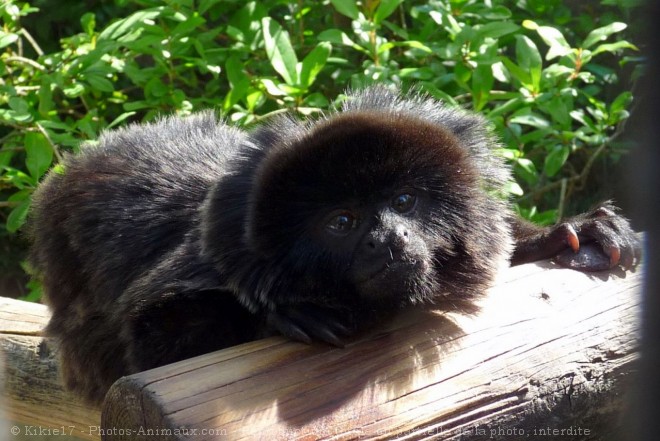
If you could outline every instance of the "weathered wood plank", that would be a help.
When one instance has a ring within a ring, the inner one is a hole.
[[[84,405],[74,396],[63,389],[59,375],[57,358],[40,334],[50,317],[47,306],[0,297],[0,344],[2,361],[4,365],[2,399],[0,403],[5,418],[21,424],[17,426],[22,434],[38,433],[38,426],[62,429],[57,434],[70,434],[83,439],[100,439],[98,432],[100,424],[100,410]]]
[[[323,439],[427,439],[457,440],[469,435],[469,439],[532,439],[538,436],[565,436],[569,439],[592,439],[595,433],[612,429],[609,424],[620,410],[627,377],[634,369],[638,346],[639,312],[642,272],[584,274],[543,263],[512,268],[504,272],[497,286],[480,303],[481,311],[473,316],[418,312],[399,317],[385,328],[349,344],[346,348],[331,348],[321,345],[308,346],[273,337],[123,378],[112,387],[104,405],[102,427],[110,439],[216,439],[218,434],[224,439],[302,440]]]

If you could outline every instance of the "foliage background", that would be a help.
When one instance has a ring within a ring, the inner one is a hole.
[[[7,1],[0,5],[0,217],[0,295],[17,290],[34,300],[40,297],[38,285],[24,278],[25,241],[19,233],[28,212],[31,193],[45,173],[71,151],[76,153],[82,141],[95,140],[101,130],[130,122],[146,121],[166,113],[186,114],[209,107],[237,125],[249,126],[276,112],[291,111],[308,116],[338,104],[346,87],[358,87],[375,82],[394,84],[406,89],[412,85],[447,103],[484,113],[504,142],[499,152],[511,161],[516,179],[508,188],[521,215],[541,223],[551,223],[566,213],[581,210],[597,200],[611,196],[612,169],[629,148],[621,138],[643,61],[635,42],[636,4],[631,0],[590,0],[579,2],[552,0],[441,0],[418,1],[384,0],[252,0],[128,0],[73,2],[66,0]]]

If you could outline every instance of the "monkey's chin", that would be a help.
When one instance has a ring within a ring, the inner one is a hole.
[[[357,283],[359,293],[366,300],[401,300],[409,298],[411,287],[418,285],[429,276],[430,268],[426,261],[419,259],[412,261],[397,261],[389,263],[379,270],[370,275],[368,278]]]

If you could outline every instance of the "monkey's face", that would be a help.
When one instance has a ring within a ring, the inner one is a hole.
[[[390,300],[392,296],[402,296],[406,298],[420,291],[419,284],[430,283],[426,279],[432,273],[432,250],[428,248],[432,243],[431,238],[424,235],[422,229],[424,217],[428,215],[429,198],[425,191],[414,188],[391,189],[391,195],[377,202],[373,201],[367,204],[353,204],[347,203],[345,207],[331,210],[316,228],[313,236],[331,252],[346,260],[346,272],[340,276],[354,286],[359,294],[369,299],[377,299],[386,298]]]
[[[277,267],[278,280],[270,285],[288,287],[288,292],[277,292],[272,295],[304,297],[306,301],[321,298],[325,302],[344,302],[348,296],[367,302],[407,303],[427,300],[438,293],[457,270],[451,266],[452,259],[462,252],[464,230],[471,228],[470,201],[478,190],[478,181],[464,150],[448,130],[419,119],[375,112],[352,112],[338,115],[319,123],[294,137],[284,138],[270,150],[260,167],[250,203],[247,236],[251,249],[271,267]],[[282,297],[276,302],[287,302]]]

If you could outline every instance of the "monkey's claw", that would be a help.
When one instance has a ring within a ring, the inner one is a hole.
[[[619,266],[626,270],[632,269],[637,265],[641,256],[641,246],[640,242],[628,221],[617,213],[615,207],[608,202],[587,214],[572,218],[556,227],[556,231],[563,236],[569,247],[555,256],[555,261],[562,266],[583,271],[598,271],[607,270]]]
[[[286,337],[309,344],[315,340],[324,342],[339,347],[345,346],[342,338],[347,337],[353,333],[352,329],[341,321],[339,317],[339,311],[310,304],[280,306],[268,314],[268,324]]]

